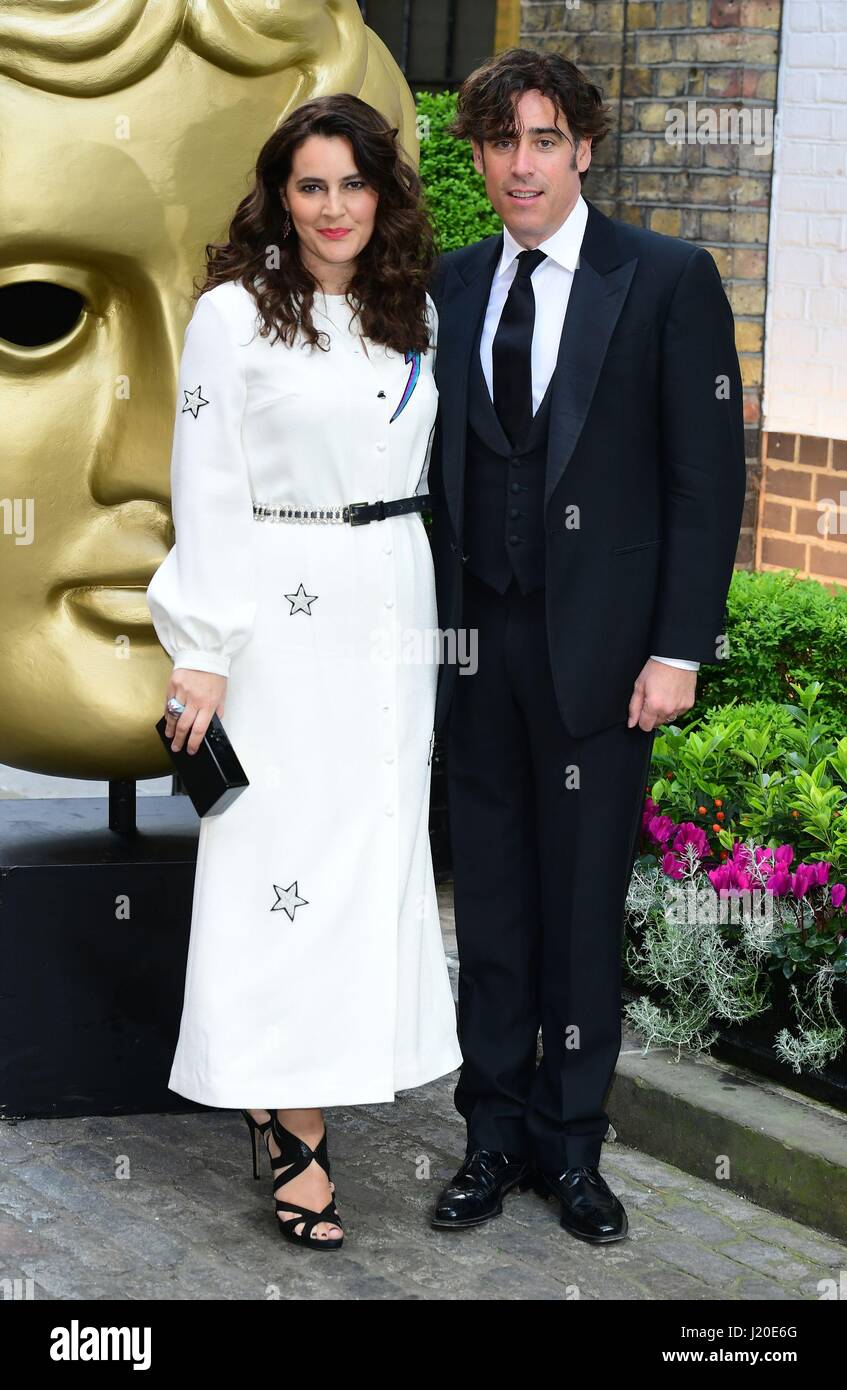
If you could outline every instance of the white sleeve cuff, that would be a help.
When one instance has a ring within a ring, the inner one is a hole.
[[[650,659],[682,669],[699,671],[700,661],[692,661],[685,659],[675,659],[656,656],[652,656]]]
[[[174,671],[178,668],[202,671],[228,677],[230,672],[230,656],[216,652],[208,652],[197,650],[184,649],[174,653]]]

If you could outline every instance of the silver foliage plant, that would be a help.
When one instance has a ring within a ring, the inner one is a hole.
[[[688,844],[680,856],[684,866],[682,880],[670,880],[657,865],[635,862],[627,895],[626,914],[630,929],[640,933],[640,943],[628,939],[624,958],[631,975],[663,998],[662,1004],[645,995],[626,1006],[625,1015],[644,1043],[644,1054],[653,1046],[675,1048],[678,1062],[683,1051],[705,1052],[720,1036],[714,1022],[739,1023],[764,1012],[770,1003],[770,981],[763,967],[774,938],[791,918],[779,897],[770,897],[768,914],[736,912],[730,918],[738,927],[738,941],[727,940],[716,907],[718,896],[703,869],[694,845]],[[840,1052],[846,1034],[833,1009],[832,994],[836,977],[830,966],[822,965],[809,976],[802,989],[790,984],[798,1033],[782,1028],[774,1042],[775,1053],[796,1071],[819,1071]],[[688,902],[709,903],[713,910],[681,913],[671,910],[680,893]]]

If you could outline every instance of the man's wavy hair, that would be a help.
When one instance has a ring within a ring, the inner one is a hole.
[[[363,335],[398,352],[427,350],[430,343],[425,292],[435,258],[434,232],[426,210],[421,180],[397,141],[398,131],[372,105],[347,93],[318,97],[296,108],[266,141],[257,158],[254,186],[238,206],[230,224],[227,243],[206,245],[206,277],[196,295],[232,278],[242,281],[255,300],[262,320],[260,335],[266,337],[272,330],[291,346],[299,329],[306,341],[325,350],[325,335],[314,328],[311,312],[318,283],[302,262],[294,226],[283,238],[284,212],[280,197],[289,177],[295,151],[310,135],[339,136],[349,139],[357,172],[378,194],[373,235],[359,254],[346,300],[358,314]]]
[[[574,64],[555,52],[548,53],[522,48],[511,48],[489,59],[469,74],[459,89],[455,117],[447,129],[457,138],[470,137],[482,146],[484,141],[517,134],[515,104],[526,91],[536,90],[552,101],[558,112],[563,113],[574,140],[589,139],[593,151],[611,129],[610,107],[604,103],[601,91]],[[579,173],[583,183],[589,171]]]

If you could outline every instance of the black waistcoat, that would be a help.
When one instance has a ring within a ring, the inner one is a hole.
[[[524,439],[513,449],[494,409],[482,369],[479,350],[484,314],[474,342],[469,372],[465,486],[464,491],[464,549],[467,555],[466,568],[503,594],[514,574],[522,593],[528,593],[545,585],[544,490],[552,380]]]

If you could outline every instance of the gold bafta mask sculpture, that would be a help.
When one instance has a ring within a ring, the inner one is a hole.
[[[224,240],[230,216],[248,189],[257,153],[270,132],[299,104],[317,95],[349,91],[379,108],[396,127],[409,158],[417,160],[414,102],[403,75],[380,40],[365,25],[353,0],[6,0],[0,7],[0,71],[4,132],[0,179],[0,366],[3,395],[0,581],[0,762],[30,771],[90,779],[131,779],[165,775],[171,767],[153,726],[161,714],[172,661],[158,644],[145,599],[146,585],[173,542],[169,505],[170,461],[177,375],[185,325],[192,311],[192,279],[203,271],[205,243]]]

